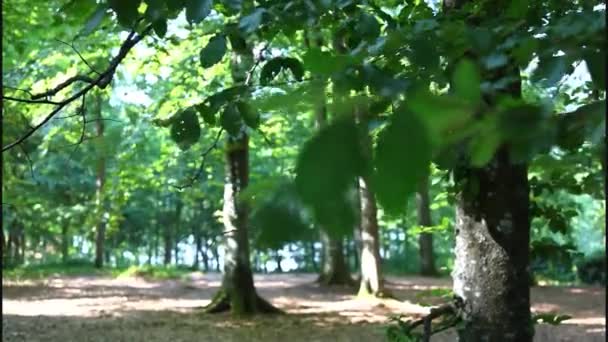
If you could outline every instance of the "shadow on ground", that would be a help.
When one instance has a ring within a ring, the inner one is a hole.
[[[255,282],[260,294],[288,313],[282,316],[262,316],[249,319],[233,319],[226,315],[201,315],[199,308],[207,304],[219,286],[221,278],[216,274],[199,275],[184,281],[146,281],[134,278],[114,279],[99,277],[62,277],[49,279],[43,282],[3,283],[3,341],[260,341],[378,341],[384,339],[388,316],[395,314],[404,314],[415,317],[427,313],[429,308],[419,304],[421,295],[432,289],[450,289],[450,279],[414,277],[391,277],[387,278],[389,289],[401,300],[358,300],[353,295],[356,289],[344,288],[321,288],[314,283],[315,274],[255,275]],[[535,341],[605,341],[605,289],[596,287],[561,288],[555,287],[537,287],[532,289],[533,310],[537,312],[556,312],[573,316],[572,321],[557,327],[539,325],[537,330]],[[453,332],[447,332],[432,341],[454,341]],[[437,304],[445,300],[437,296],[433,298],[424,297],[426,303]]]

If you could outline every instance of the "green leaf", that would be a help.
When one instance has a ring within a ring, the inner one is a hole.
[[[365,161],[360,149],[360,145],[357,127],[352,120],[343,118],[323,128],[303,146],[297,160],[295,181],[297,190],[303,202],[312,209],[314,216],[331,234],[340,235],[352,230],[355,220],[354,206],[352,200],[352,193],[355,188],[355,178],[362,174],[365,167]]]
[[[200,58],[202,68],[208,68],[220,62],[225,54],[227,49],[226,42],[226,37],[221,34],[215,34],[209,41],[205,47],[201,49],[200,54]]]
[[[201,130],[196,111],[192,108],[189,108],[183,111],[178,112],[172,121],[171,130],[171,137],[178,145],[181,149],[186,150],[200,139]]]
[[[260,116],[258,112],[248,103],[243,101],[239,101],[235,103],[242,118],[246,125],[254,129],[258,128],[260,124]]]
[[[260,76],[260,82],[264,87],[277,76],[282,70],[286,69],[290,70],[293,76],[296,80],[301,81],[303,76],[304,72],[302,65],[300,61],[294,58],[286,57],[276,57],[265,63],[265,64],[261,71]]]
[[[216,114],[219,108],[215,107],[215,108],[206,103],[203,103],[196,105],[195,108],[201,116],[202,117],[204,122],[212,126],[214,126],[216,122],[216,118],[215,114]]]
[[[354,27],[355,31],[360,37],[369,41],[376,39],[380,34],[380,25],[374,16],[370,15],[366,13],[362,13],[362,14],[359,18]]]
[[[111,9],[116,13],[118,21],[120,24],[128,28],[132,27],[138,17],[138,8],[142,0],[109,0],[108,2]]]
[[[485,166],[492,158],[502,142],[500,134],[495,130],[485,129],[479,135],[474,136],[469,146],[470,162],[472,166],[477,167]]]
[[[507,17],[514,19],[524,19],[528,12],[529,0],[511,0],[506,12]]]
[[[419,118],[401,106],[394,112],[389,125],[380,133],[375,153],[374,164],[376,168],[373,180],[373,184],[379,202],[389,214],[397,215],[404,212],[408,196],[415,192],[419,181],[428,173],[432,154],[431,142],[426,128]]]
[[[266,248],[277,249],[287,243],[300,240],[306,237],[311,231],[302,214],[304,208],[300,202],[295,189],[295,185],[292,182],[284,181],[273,187],[269,194],[265,195],[261,200],[255,201],[261,203],[253,205],[253,210],[251,216],[251,225],[257,234],[255,236],[255,240],[257,248]]]
[[[257,8],[252,11],[249,15],[242,17],[239,22],[239,29],[245,33],[249,34],[257,30],[261,24],[263,20],[263,15],[268,11],[264,8]]]
[[[566,73],[570,63],[565,55],[560,56],[541,57],[538,63],[538,67],[534,70],[532,75],[531,80],[535,82],[544,82],[545,87],[551,87],[561,80]]]
[[[167,4],[162,0],[146,0],[147,7],[144,16],[148,21],[153,23],[160,19],[166,19],[168,12]]]
[[[196,24],[200,22],[206,18],[209,14],[211,10],[211,6],[212,4],[211,0],[187,0],[186,5],[186,18],[188,22],[192,24]]]
[[[478,69],[470,60],[464,59],[456,66],[453,77],[453,84],[455,95],[458,97],[468,101],[473,106],[477,106],[481,101],[481,77]]]
[[[424,35],[416,36],[411,43],[411,48],[408,54],[408,57],[413,64],[424,68],[433,70],[439,67],[439,54],[437,50],[436,42],[432,41],[428,36]]]
[[[327,76],[343,70],[354,63],[352,57],[341,55],[334,55],[329,52],[323,51],[317,48],[312,48],[307,51],[302,58],[306,69],[312,73]]]
[[[452,134],[460,135],[463,131],[465,134],[469,127],[473,127],[470,124],[475,108],[461,98],[448,95],[438,96],[432,95],[427,90],[411,93],[407,106],[423,123],[430,133],[430,137],[435,146],[448,142],[448,138],[453,139]]]
[[[159,19],[152,23],[152,26],[154,31],[157,35],[159,38],[163,38],[165,35],[167,31],[167,23],[166,19],[162,18]]]
[[[409,82],[405,80],[392,77],[391,73],[369,64],[363,65],[363,76],[365,80],[369,85],[372,91],[379,96],[387,98],[394,97],[403,94],[409,86]]]
[[[106,5],[99,5],[96,10],[87,21],[84,28],[80,33],[81,36],[87,36],[91,33],[97,28],[104,18],[108,9]]]
[[[242,121],[241,116],[238,109],[236,105],[231,103],[227,105],[224,109],[220,118],[220,124],[222,128],[231,135],[237,135],[240,131],[242,127]]]

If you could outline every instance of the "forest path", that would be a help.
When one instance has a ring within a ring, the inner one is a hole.
[[[384,341],[388,315],[396,314],[418,316],[428,312],[428,307],[420,306],[420,302],[438,304],[445,300],[438,296],[452,285],[450,280],[420,277],[387,277],[388,287],[399,300],[361,300],[354,297],[356,289],[340,288],[322,289],[314,283],[316,274],[287,274],[255,275],[255,282],[260,294],[290,314],[283,316],[263,316],[250,319],[230,319],[226,314],[201,316],[196,308],[206,305],[220,285],[221,275],[193,273],[188,280],[147,281],[135,278],[114,279],[94,276],[72,277],[56,277],[37,282],[3,282],[3,341],[209,341]],[[567,314],[574,318],[556,327],[545,325],[537,326],[535,341],[605,341],[605,287],[533,287],[532,292],[533,311]],[[453,332],[446,332],[431,341],[454,341]],[[420,297],[437,288],[432,297]]]

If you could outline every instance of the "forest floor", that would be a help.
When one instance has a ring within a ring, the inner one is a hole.
[[[255,275],[255,283],[259,293],[289,314],[278,316],[261,316],[248,319],[231,319],[227,314],[201,315],[199,308],[207,304],[220,285],[221,275],[194,273],[185,280],[148,281],[138,278],[114,278],[99,276],[57,277],[36,281],[2,281],[3,341],[149,341],[153,342],[206,341],[384,341],[389,316],[395,314],[419,316],[428,312],[429,308],[419,304],[439,304],[444,300],[441,296],[451,285],[451,280],[419,277],[387,277],[388,287],[399,300],[357,299],[353,294],[357,289],[339,288],[323,289],[313,282],[316,276],[312,274],[289,274]],[[556,312],[574,317],[558,326],[537,325],[535,341],[605,341],[605,287],[534,287],[531,292],[534,312]],[[446,332],[431,341],[454,341],[454,332]],[[434,294],[427,298],[420,298],[426,294]]]

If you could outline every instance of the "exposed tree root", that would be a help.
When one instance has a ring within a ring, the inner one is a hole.
[[[209,304],[203,308],[203,313],[215,314],[229,311],[233,314],[238,315],[263,314],[283,314],[285,313],[255,293],[255,305],[239,305],[238,308],[233,308],[233,304],[230,295],[224,289],[220,289]]]
[[[459,307],[461,305],[457,299],[456,301],[432,309],[428,315],[417,320],[402,321],[400,316],[392,319],[398,323],[398,324],[389,328],[388,334],[399,340],[404,337],[410,338],[416,338],[416,341],[429,342],[432,335],[453,327],[457,325],[461,320]],[[443,316],[445,318],[433,326],[432,324],[433,320]],[[417,327],[422,327],[422,331],[415,331]]]

